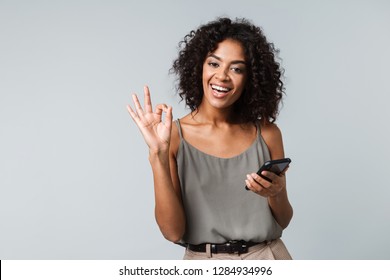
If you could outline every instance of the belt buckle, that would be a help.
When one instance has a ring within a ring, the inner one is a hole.
[[[232,240],[228,242],[227,241],[226,245],[228,248],[228,253],[231,254],[237,253],[238,254],[247,253],[248,251],[247,245],[245,242],[241,241]]]

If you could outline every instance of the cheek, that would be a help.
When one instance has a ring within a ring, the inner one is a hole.
[[[245,91],[246,87],[247,89],[247,80],[245,77],[242,82],[242,87],[241,85],[242,91],[242,92]]]
[[[202,76],[203,80],[205,80],[209,79],[212,75],[212,71],[204,68],[202,72]]]
[[[244,78],[242,79],[240,79],[236,81],[237,88],[241,91],[239,92],[243,92],[245,90],[246,86],[246,79]]]

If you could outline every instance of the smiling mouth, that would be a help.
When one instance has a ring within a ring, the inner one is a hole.
[[[211,87],[214,93],[217,97],[222,97],[226,95],[233,89],[225,87],[224,87],[212,84],[211,83]]]

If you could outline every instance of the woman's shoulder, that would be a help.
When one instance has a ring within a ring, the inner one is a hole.
[[[188,114],[184,116],[179,119],[178,119],[181,125],[188,126],[196,124],[196,122],[194,120],[194,115],[191,113]]]
[[[262,136],[268,138],[277,138],[282,137],[282,134],[280,129],[277,125],[277,124],[269,122],[260,122],[260,128]]]
[[[260,123],[261,131],[261,135],[269,149],[271,156],[272,159],[283,158],[284,156],[284,151],[283,144],[282,133],[280,129],[275,123],[266,122],[262,122]]]

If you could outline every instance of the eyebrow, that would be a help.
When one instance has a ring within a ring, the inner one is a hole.
[[[235,60],[230,62],[232,63],[230,64],[242,64],[246,65],[246,62],[241,60]],[[212,57],[220,61],[222,61],[222,59],[216,55],[215,54],[211,54],[207,57]]]

